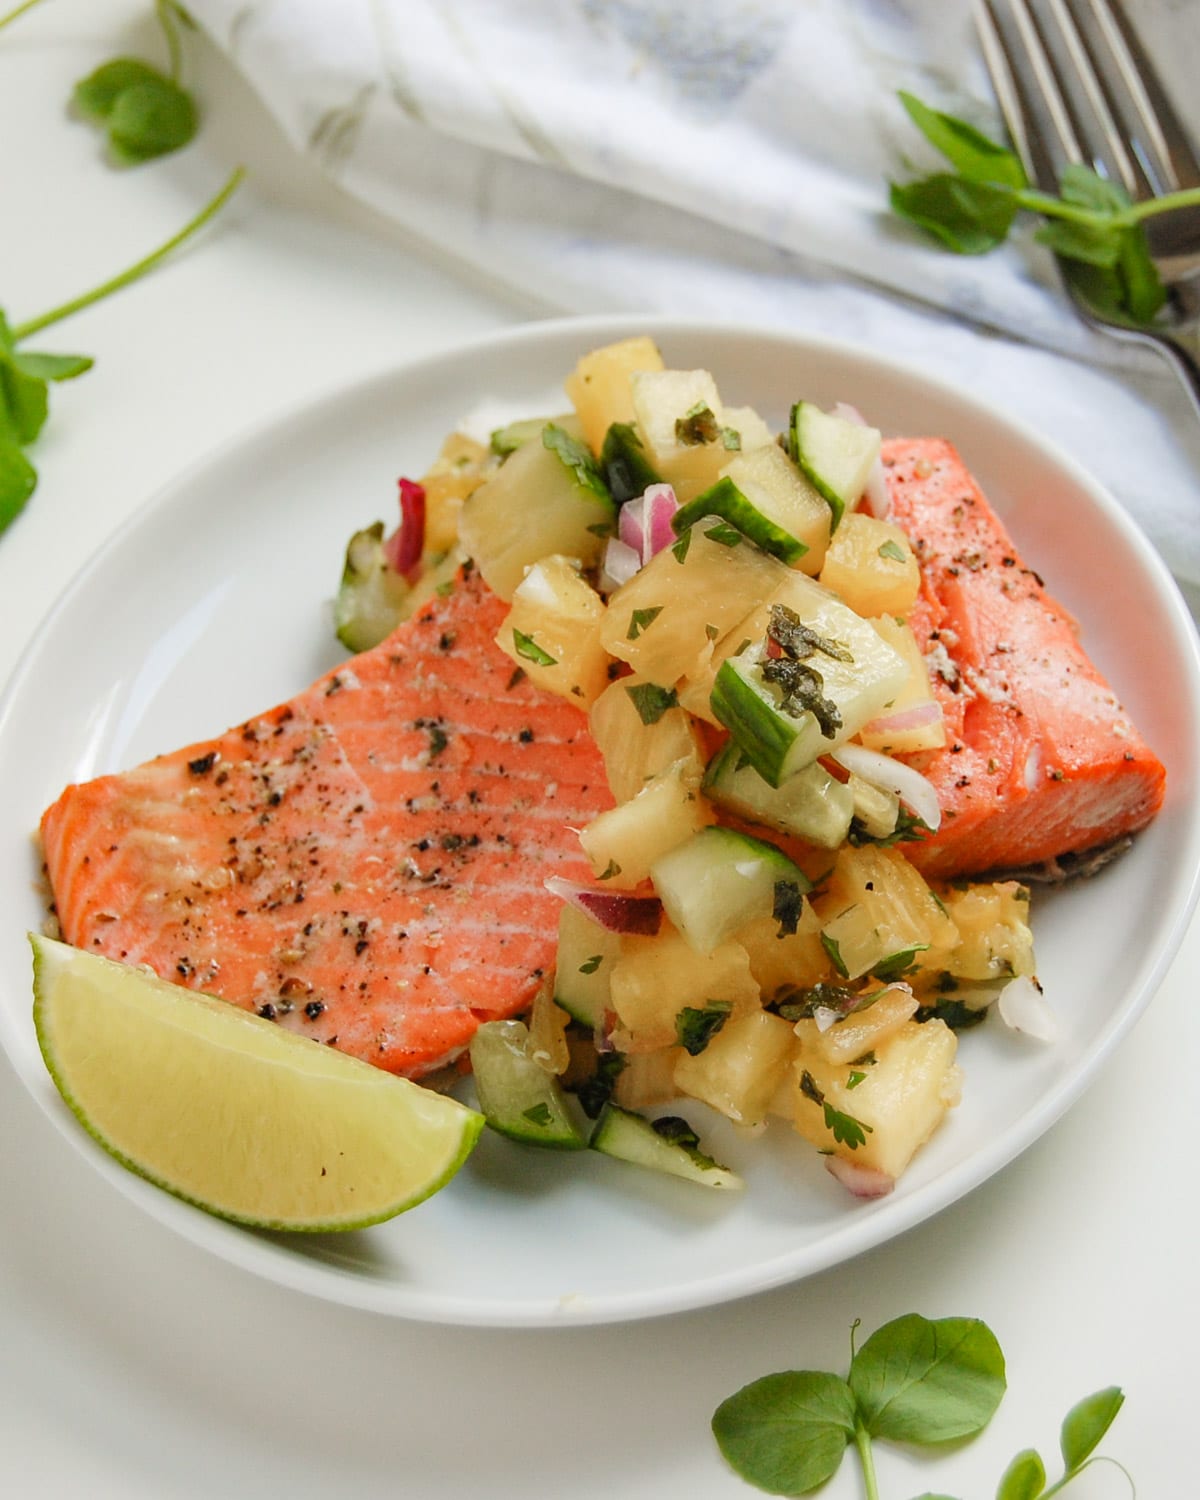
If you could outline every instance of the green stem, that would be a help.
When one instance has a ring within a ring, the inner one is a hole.
[[[23,0],[23,2],[7,13],[0,17],[0,30],[39,3],[41,0]]]
[[[855,1425],[855,1443],[859,1456],[863,1472],[865,1500],[879,1500],[879,1495],[870,1436],[863,1426]]]
[[[1136,1496],[1136,1488],[1131,1475],[1119,1461],[1105,1454],[1095,1454],[1073,1469],[1066,1473],[1051,1486],[1043,1491],[1038,1500],[1047,1500],[1063,1491],[1069,1484],[1089,1467],[1096,1463],[1108,1463],[1117,1468],[1128,1481],[1132,1493]]]
[[[1165,212],[1187,207],[1200,206],[1200,189],[1195,188],[1176,192],[1134,204],[1121,212],[1090,209],[1067,202],[1060,198],[1032,189],[1016,190],[1015,197],[1021,208],[1050,217],[1066,220],[1100,230],[1128,227]]]
[[[170,0],[156,0],[156,14],[165,38],[169,61],[169,75],[172,82],[179,82],[182,69],[182,61],[181,46],[175,19],[171,12]]]
[[[245,168],[238,167],[215,197],[182,229],[151,253],[124,271],[89,291],[41,315],[12,328],[13,341],[20,341],[82,310],[141,278],[198,231],[216,215],[236,190],[245,176]]]

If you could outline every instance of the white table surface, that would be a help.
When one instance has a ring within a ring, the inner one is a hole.
[[[940,1216],[892,1243],[798,1286],[713,1310],[631,1325],[538,1333],[439,1329],[371,1316],[281,1290],[192,1247],[117,1195],[52,1128],[0,1061],[0,1494],[109,1500],[189,1500],[199,1496],[512,1497],[724,1497],[753,1493],[724,1467],[707,1427],[717,1401],[757,1375],[788,1367],[844,1368],[851,1321],[870,1329],[903,1312],[981,1316],[994,1328],[1008,1356],[1010,1391],[990,1429],[975,1443],[930,1462],[886,1448],[877,1457],[884,1500],[928,1490],[988,1500],[1009,1457],[1028,1444],[1055,1455],[1059,1418],[1078,1396],[1116,1382],[1128,1401],[1104,1447],[1132,1471],[1142,1500],[1180,1500],[1190,1492],[1194,1377],[1186,1348],[1200,1332],[1195,1270],[1200,1023],[1190,980],[1200,956],[1197,924],[1147,1014],[1071,1113],[1009,1169]],[[194,47],[211,115],[197,144],[183,155],[128,173],[106,168],[94,133],[65,115],[71,82],[114,53],[157,46],[140,4],[53,0],[0,34],[0,302],[19,321],[122,266],[173,231],[242,159],[254,180],[207,238],[140,286],[52,331],[43,347],[94,354],[93,372],[53,392],[52,418],[35,451],[42,482],[26,514],[0,541],[0,680],[6,679],[43,613],[89,555],[138,504],[216,445],[309,396],[476,335],[542,315],[345,201],[292,156],[237,79]],[[1073,1500],[1104,1500],[1129,1493],[1117,1470],[1100,1465],[1070,1491]],[[824,1493],[834,1500],[862,1494],[850,1461]]]

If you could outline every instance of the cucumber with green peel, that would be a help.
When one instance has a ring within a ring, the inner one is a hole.
[[[803,839],[822,848],[836,849],[845,841],[857,806],[850,787],[836,779],[816,761],[773,789],[754,767],[734,740],[730,740],[708,764],[702,788],[709,800],[749,820]]]
[[[410,584],[387,563],[384,551],[384,524],[379,521],[355,533],[348,543],[343,571],[335,604],[335,627],[338,640],[351,651],[360,652],[372,648],[385,638],[403,619],[403,607],[410,590]]]
[[[489,1127],[503,1135],[531,1145],[564,1150],[584,1149],[589,1143],[575,1122],[564,1093],[555,1076],[544,1069],[530,1053],[528,1027],[519,1020],[504,1020],[480,1024],[470,1045],[470,1059],[480,1108]]]
[[[600,457],[600,469],[614,500],[618,505],[641,496],[648,487],[663,481],[650,460],[647,450],[635,426],[630,423],[613,423],[608,428],[602,446]]]
[[[782,886],[793,904],[812,887],[802,870],[775,845],[726,827],[710,825],[656,860],[650,867],[651,880],[670,920],[692,948],[702,954],[711,953],[751,920],[777,911]]]
[[[612,970],[622,953],[621,934],[603,928],[575,906],[565,903],[559,913],[559,930],[554,992],[555,1002],[577,1023],[595,1029],[602,1025],[605,1012],[610,1007],[610,983]]]
[[[790,566],[804,556],[809,548],[786,526],[787,514],[779,514],[782,509],[765,490],[758,490],[753,500],[728,476],[724,476],[681,508],[672,519],[672,526],[679,535],[708,515],[720,516],[764,551],[772,554]]]
[[[794,715],[784,707],[784,690],[762,677],[762,666],[766,654],[761,644],[723,662],[715,679],[709,703],[716,718],[726,727],[754,770],[773,788],[777,789],[833,746],[833,739],[824,737],[820,723],[810,710]]]
[[[490,436],[490,446],[493,452],[502,457],[506,457],[527,443],[540,439],[543,430],[549,421],[554,420],[549,418],[528,418],[516,420],[494,430]]]
[[[792,456],[801,470],[825,498],[832,512],[832,526],[835,530],[846,509],[854,506],[862,495],[870,472],[880,453],[881,437],[880,431],[828,414],[813,402],[799,401],[792,408],[790,426]]]
[[[687,1122],[676,1116],[654,1120],[609,1103],[600,1114],[590,1141],[591,1148],[614,1158],[712,1188],[729,1190],[743,1187],[743,1181],[737,1174],[718,1163],[700,1149],[698,1138]]]
[[[818,582],[792,569],[770,600],[764,637],[723,662],[714,679],[709,704],[714,717],[728,729],[754,767],[772,787],[777,787],[822,755],[836,749],[894,701],[909,679],[910,665],[873,627]]]

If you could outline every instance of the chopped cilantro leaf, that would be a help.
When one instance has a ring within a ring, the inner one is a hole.
[[[732,1001],[711,1000],[702,1008],[685,1006],[678,1013],[676,1019],[676,1031],[678,1042],[690,1056],[696,1056],[703,1052],[713,1037],[724,1025],[732,1009]]]
[[[536,643],[532,636],[524,633],[514,628],[513,632],[514,644],[517,655],[540,666],[551,666],[557,664],[557,660]]]
[[[666,689],[652,683],[644,683],[627,687],[626,691],[633,702],[643,724],[649,726],[658,722],[668,710],[676,706],[678,701],[676,689]]]
[[[639,639],[641,635],[657,618],[661,614],[663,606],[657,606],[632,610],[626,639],[631,641]]]

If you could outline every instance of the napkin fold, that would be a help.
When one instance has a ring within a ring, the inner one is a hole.
[[[563,313],[653,311],[766,325],[846,339],[917,363],[978,393],[1060,442],[1119,496],[1183,583],[1200,586],[1200,427],[1172,372],[1153,355],[1095,335],[1071,313],[1048,255],[1025,228],[988,257],[952,256],[887,213],[887,183],[939,165],[898,104],[901,88],[1001,136],[966,0],[188,0],[191,14],[243,72],[294,145],[347,190],[445,252]],[[1129,6],[1146,40],[1162,54],[1186,22],[1176,0],[1137,0]]]

